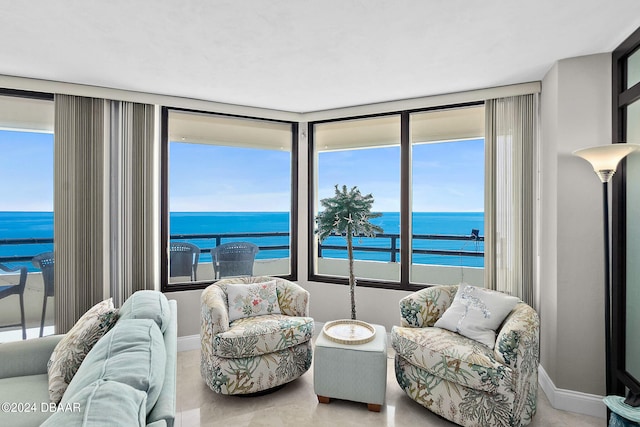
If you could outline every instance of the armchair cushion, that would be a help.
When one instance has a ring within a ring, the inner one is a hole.
[[[461,284],[451,305],[435,323],[435,327],[447,329],[477,341],[492,349],[495,345],[496,331],[520,300],[516,297],[501,293],[469,285]]]
[[[277,314],[243,318],[233,322],[230,329],[215,336],[213,342],[213,353],[219,357],[234,358],[257,356],[283,350],[309,341],[312,337],[314,326],[313,318],[307,317],[295,317]]]
[[[511,369],[496,361],[493,350],[471,339],[447,330],[438,328],[426,328],[420,329],[394,326],[391,333],[392,345],[396,350],[397,354],[413,365],[422,369],[430,374],[451,382],[482,391],[504,395],[512,394],[513,384],[512,385],[513,374]]]
[[[228,284],[226,288],[227,293],[229,316],[230,321],[253,316],[277,314],[281,313],[278,301],[275,280],[272,281],[249,284]]]

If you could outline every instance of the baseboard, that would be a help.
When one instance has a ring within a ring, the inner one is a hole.
[[[200,349],[200,336],[198,333],[197,335],[183,336],[177,338],[177,352],[189,351],[193,350]]]
[[[606,407],[601,396],[564,389],[558,389],[545,371],[541,364],[538,371],[539,377],[539,384],[550,402],[551,406],[557,409],[596,417],[606,419]]]

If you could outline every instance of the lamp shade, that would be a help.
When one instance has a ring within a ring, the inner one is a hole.
[[[574,151],[572,154],[587,160],[592,166],[597,175],[599,176],[602,182],[608,182],[616,170],[618,164],[623,158],[635,150],[640,149],[640,145],[636,144],[621,143],[587,148]]]

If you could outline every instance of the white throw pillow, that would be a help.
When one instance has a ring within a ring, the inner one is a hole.
[[[495,346],[496,330],[520,300],[516,297],[511,296],[498,292],[465,284],[461,284],[451,305],[436,322],[434,326],[456,332],[471,339],[475,340],[491,348]]]
[[[281,313],[277,297],[276,284],[275,280],[266,282],[247,284],[228,284],[226,288],[228,301],[229,319],[231,321],[246,317],[271,314],[279,314]]]
[[[47,365],[49,386],[49,395],[51,402],[59,403],[70,382],[86,356],[98,340],[107,333],[116,322],[118,317],[118,310],[114,308],[112,299],[110,298],[97,304],[87,311],[65,335],[54,348]]]

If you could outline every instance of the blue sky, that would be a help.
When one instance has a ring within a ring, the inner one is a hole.
[[[412,178],[413,212],[484,212],[484,144],[483,139],[414,145],[412,155]],[[320,198],[329,197],[334,194],[334,185],[358,186],[363,194],[372,193],[375,202],[372,210],[383,212],[398,212],[400,208],[400,146],[320,153],[318,178],[319,194]]]
[[[285,151],[255,149],[180,143],[170,143],[170,210],[175,211],[288,211],[290,207],[290,153]],[[484,148],[483,139],[469,141],[414,145],[413,151],[413,210],[417,212],[448,212],[483,211],[484,187]],[[53,135],[49,134],[0,131],[0,211],[53,211]],[[363,193],[372,193],[375,200],[374,211],[399,212],[400,178],[400,151],[398,146],[381,148],[327,152],[319,155],[318,182],[320,198],[332,196],[334,185],[358,186]]]
[[[53,134],[26,132],[20,132],[0,130],[0,183],[0,211],[53,211]]]

